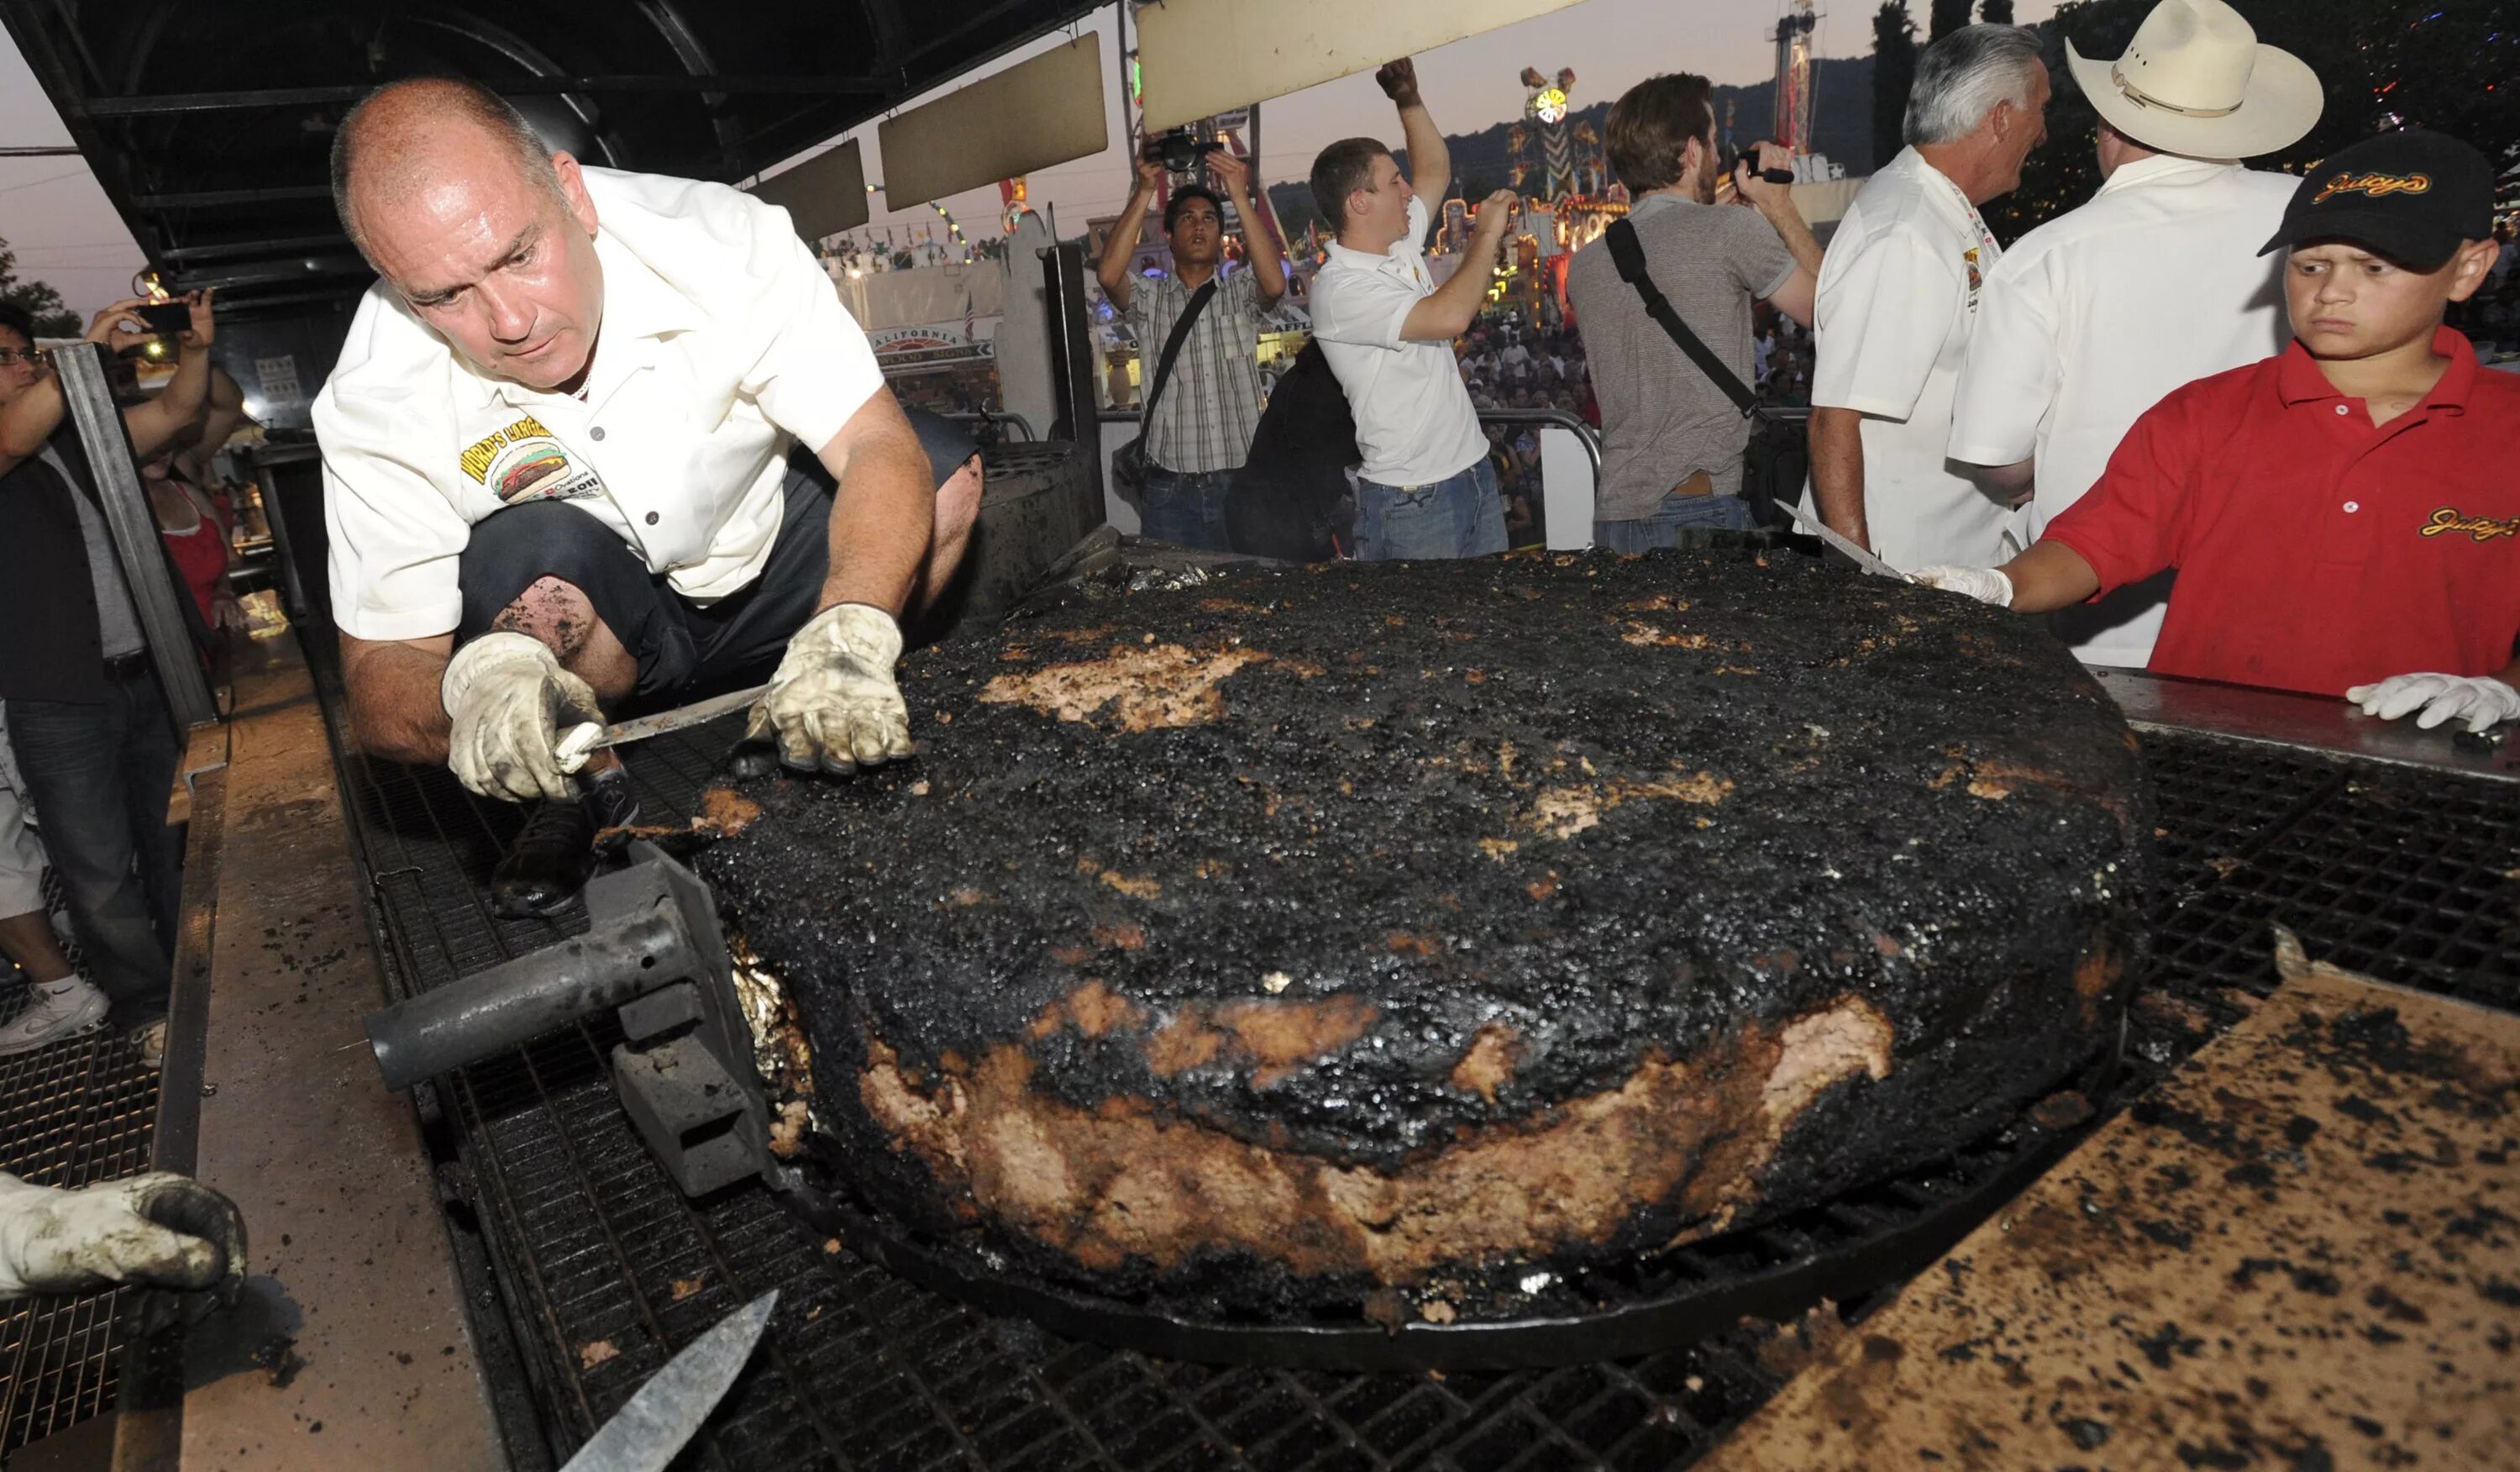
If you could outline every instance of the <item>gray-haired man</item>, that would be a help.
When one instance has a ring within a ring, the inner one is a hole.
[[[1904,124],[1907,147],[1864,186],[1829,245],[1819,280],[1811,426],[1812,500],[1826,523],[1897,566],[2003,560],[2002,539],[2014,514],[1945,464],[1954,399],[1982,283],[2001,251],[1976,207],[2016,188],[2023,162],[2045,136],[2044,112],[2051,90],[2036,34],[2025,28],[1976,23],[1944,36],[1921,55]]]

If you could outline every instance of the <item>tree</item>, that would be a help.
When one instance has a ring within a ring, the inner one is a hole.
[[[1931,0],[1928,42],[1936,41],[1969,23],[1972,10],[1971,0]]]
[[[83,325],[77,315],[67,308],[57,290],[42,281],[20,281],[15,277],[16,256],[4,240],[0,240],[0,301],[24,309],[34,320],[38,337],[77,337]]]
[[[2420,126],[2466,140],[2505,171],[2520,162],[2520,34],[2500,0],[2232,0],[2261,37],[2274,37],[2318,73],[2327,102],[2319,120],[2303,140],[2273,155],[2250,161],[2257,167],[2302,172],[2338,148],[2385,129]],[[2018,189],[1981,210],[2000,240],[2008,241],[2091,198],[2101,180],[2092,146],[2098,116],[2064,66],[2063,43],[2068,38],[2085,57],[2118,58],[2152,6],[2154,0],[2068,0],[2043,29],[2054,94],[2048,120],[2048,142],[2028,161]]]
[[[1871,124],[1873,166],[1877,169],[1895,157],[1902,148],[1904,116],[1915,70],[1915,27],[1903,0],[1884,0],[1873,20],[1873,87]]]
[[[1999,24],[2011,24],[2014,20],[2014,9],[2013,0],[1981,0],[1978,17],[1984,23]]]

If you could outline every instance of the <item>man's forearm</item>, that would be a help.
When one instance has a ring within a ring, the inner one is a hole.
[[[2000,569],[2013,585],[2012,611],[2028,614],[2048,613],[2087,601],[2100,587],[2096,572],[2080,554],[2061,542],[2042,540]]]
[[[1798,266],[1817,278],[1822,268],[1823,252],[1788,193],[1772,203],[1762,203],[1758,207],[1761,214],[1776,231]]]
[[[447,759],[451,727],[440,694],[449,657],[400,642],[362,642],[343,636],[343,670],[354,730],[362,752],[411,763],[441,764]]]
[[[902,614],[927,554],[935,518],[934,489],[926,455],[905,421],[897,434],[869,435],[850,450],[843,465],[829,465],[838,484],[829,523],[829,570],[817,612],[847,602],[871,605],[898,618]]]
[[[1243,224],[1244,253],[1261,295],[1273,301],[1283,297],[1286,287],[1283,252],[1276,232],[1262,213],[1250,190],[1234,195],[1232,202]]]
[[[2008,465],[1968,467],[1969,472],[1984,487],[2016,504],[2035,490],[2035,459],[2025,459]]]
[[[1134,187],[1122,213],[1111,229],[1097,268],[1097,277],[1107,297],[1113,298],[1116,304],[1124,305],[1129,286],[1127,268],[1133,257],[1143,232],[1143,223],[1150,206],[1151,192]]]
[[[1475,238],[1453,276],[1413,309],[1403,327],[1402,340],[1412,342],[1451,342],[1468,330],[1485,299],[1486,290],[1500,256],[1501,241],[1489,243],[1484,250]]]
[[[1412,189],[1421,198],[1430,201],[1430,209],[1439,208],[1446,198],[1450,183],[1449,154],[1443,137],[1421,100],[1401,108],[1399,115],[1410,159]]]
[[[211,372],[209,348],[187,346],[180,351],[177,370],[165,388],[152,400],[125,412],[125,425],[135,459],[148,460],[196,418],[207,400]]]
[[[1809,450],[1816,510],[1828,527],[1864,546],[1870,547],[1865,501],[1865,476],[1860,412],[1845,408],[1814,407],[1809,426]]]

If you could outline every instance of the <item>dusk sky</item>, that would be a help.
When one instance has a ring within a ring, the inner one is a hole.
[[[1726,83],[1754,82],[1773,72],[1770,35],[1781,7],[1770,0],[1585,0],[1581,4],[1442,48],[1420,59],[1420,82],[1434,117],[1447,131],[1469,132],[1520,115],[1524,93],[1516,75],[1527,66],[1577,70],[1573,102],[1589,106],[1658,70],[1698,70]],[[17,253],[19,276],[49,280],[83,316],[123,294],[143,258],[80,159],[58,158],[0,159],[0,235]],[[1270,181],[1302,177],[1319,147],[1339,137],[1368,133],[1397,139],[1396,120],[1370,75],[1359,74],[1268,103],[1263,110],[1263,177]],[[1129,176],[1117,146],[1102,155],[1040,171],[1030,179],[1034,207],[1055,209],[1061,235],[1081,234],[1087,217],[1115,211],[1125,196]],[[0,146],[68,144],[68,134],[10,41],[0,36]],[[1821,55],[1862,55],[1868,50],[1870,6],[1850,6],[1819,23]],[[972,239],[996,225],[996,191],[979,190],[946,200]],[[932,209],[915,203],[911,209],[878,207],[875,224],[922,225],[937,219]],[[883,179],[872,123],[861,130],[870,181]],[[2054,11],[2053,0],[2022,0],[2015,11],[2022,22],[2043,21]],[[1084,26],[1102,33],[1108,62],[1114,14],[1105,8]],[[1122,137],[1116,77],[1106,88],[1113,139]],[[1017,53],[1000,65],[1011,65],[1064,38],[1065,32]],[[1924,0],[1910,0],[1921,24]]]

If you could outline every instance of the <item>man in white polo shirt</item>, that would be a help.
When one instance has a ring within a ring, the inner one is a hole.
[[[584,883],[596,829],[624,821],[633,807],[616,762],[600,755],[581,788],[557,751],[558,734],[635,695],[665,703],[682,686],[780,661],[751,728],[788,766],[840,773],[911,754],[906,709],[894,680],[902,613],[945,586],[966,542],[979,493],[969,443],[925,445],[886,390],[865,337],[781,211],[722,185],[588,168],[544,147],[513,108],[472,83],[427,79],[381,88],[343,120],[334,147],[334,191],[345,229],[379,272],[313,413],[326,463],[332,595],[351,713],[365,750],[408,761],[445,761],[472,791],[508,800],[549,799],[493,882],[503,910],[547,913]]]
[[[1921,54],[1903,125],[1908,147],[1865,184],[1827,247],[1818,284],[1810,442],[1813,506],[1828,525],[1895,565],[2000,562],[2012,512],[1945,462],[1952,404],[1983,279],[2001,252],[1976,207],[2016,188],[2023,162],[2042,138],[2049,85],[2035,32],[2008,25],[1974,24],[1952,31]]]
[[[2024,235],[1987,277],[1958,391],[1948,451],[1952,459],[1981,468],[1978,479],[2006,497],[2033,490],[2027,540],[2094,484],[2129,428],[2172,389],[2274,355],[2288,339],[2279,261],[2258,253],[2278,228],[2297,180],[2281,173],[2247,171],[2234,161],[2282,149],[2306,134],[2322,112],[2320,85],[2309,67],[2281,50],[2259,44],[2249,23],[2222,0],[2161,0],[2115,63],[2069,55],[2070,69],[2100,116],[2096,148],[2104,181],[2092,201]],[[2051,627],[2089,664],[2141,667],[2148,663],[2165,615],[2170,573],[2049,616]]]
[[[1397,106],[1416,179],[1404,177],[1386,147],[1370,137],[1341,140],[1320,153],[1311,171],[1311,192],[1337,235],[1310,292],[1313,333],[1349,401],[1362,453],[1355,519],[1355,554],[1362,560],[1461,558],[1502,552],[1507,544],[1503,510],[1484,434],[1451,345],[1475,318],[1516,203],[1511,191],[1497,191],[1478,207],[1470,242],[1451,279],[1436,288],[1422,253],[1430,219],[1422,196],[1442,200],[1450,182],[1448,150],[1419,98],[1412,61],[1382,67],[1375,77]]]

